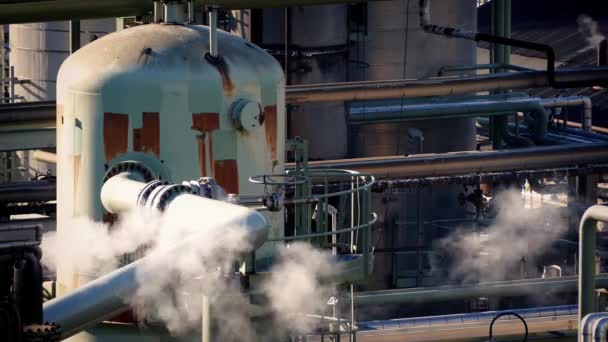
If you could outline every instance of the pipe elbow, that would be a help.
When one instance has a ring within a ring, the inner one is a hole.
[[[586,210],[581,218],[580,227],[581,230],[586,229],[585,227],[587,222],[596,221],[608,222],[608,206],[600,205],[593,205]]]

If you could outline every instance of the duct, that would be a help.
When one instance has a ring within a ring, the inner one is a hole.
[[[93,1],[71,0],[27,0],[18,2],[0,3],[0,23],[4,24],[51,21],[102,18],[132,16],[140,16],[153,12],[153,0],[115,0]],[[237,9],[271,7],[286,7],[304,5],[317,5],[337,3],[344,3],[344,0],[293,0],[289,1],[271,0],[195,0],[195,8],[202,8],[213,6],[228,9]],[[348,2],[376,1],[374,0],[352,0]]]
[[[56,185],[54,181],[46,180],[38,180],[36,181],[22,182],[12,183],[0,185],[0,203],[11,203],[34,202],[50,201],[55,200],[56,194]]]
[[[439,103],[432,103],[408,105],[385,106],[375,107],[359,107],[351,108],[350,115],[350,123],[359,124],[385,122],[397,122],[415,120],[442,119],[467,118],[483,115],[488,115],[492,116],[508,114],[520,111],[533,112],[535,118],[533,126],[534,138],[535,142],[540,143],[545,139],[547,132],[548,120],[548,116],[540,102],[541,98],[531,98],[499,99],[495,100],[487,99],[478,100],[473,98],[467,101],[462,101]]]
[[[173,259],[175,254],[187,247],[205,244],[205,240],[210,235],[204,230],[188,237],[174,248],[160,252],[162,256],[156,255],[145,257],[93,281],[73,291],[62,297],[54,299],[44,304],[43,311],[44,320],[56,323],[61,326],[61,337],[65,339],[87,328],[95,325],[128,309],[128,299],[132,297],[137,289],[137,274],[140,269],[146,267],[146,263],[153,258],[160,258]],[[238,227],[247,231],[248,238],[245,243],[254,250],[262,245],[266,240],[269,227],[266,218],[257,212],[243,207],[190,194],[181,194],[171,200],[167,205],[164,212],[166,216],[175,217],[193,222],[204,222],[204,227],[210,227],[214,229],[227,229],[227,227]],[[122,176],[121,181],[129,179]]]
[[[594,280],[596,269],[595,254],[596,244],[597,222],[608,222],[608,207],[600,205],[594,205],[587,209],[581,218],[579,234],[579,294],[578,298],[579,312],[579,323],[588,314],[596,311],[595,304]]]
[[[546,87],[550,85],[545,71],[524,71],[513,73],[509,72],[463,77],[447,77],[418,80],[411,79],[386,81],[371,81],[290,86],[286,90],[286,102],[290,104],[296,104],[331,101],[353,101],[398,98],[405,98],[469,94],[478,92]],[[561,82],[584,83],[590,85],[600,85],[608,79],[608,67],[580,67],[576,68],[560,69],[555,72],[555,76]]]
[[[541,279],[543,278],[491,282],[468,285],[453,285],[433,287],[361,292],[356,293],[354,299],[356,305],[409,304],[424,304],[432,302],[441,302],[483,297],[506,297],[523,296],[546,293],[577,292],[577,276],[568,276],[566,277]],[[592,288],[604,288],[608,286],[608,274],[604,273],[596,275],[595,282],[590,283]]]
[[[599,164],[608,162],[608,143],[595,143],[593,144],[567,145],[525,148],[512,150],[482,151],[456,152],[452,153],[417,155],[411,157],[401,156],[349,159],[324,161],[315,161],[309,162],[309,167],[318,167],[354,170],[361,173],[372,174],[377,178],[406,178],[431,176],[436,177],[469,174],[553,168],[591,164]]]
[[[549,99],[543,99],[542,102],[543,106],[548,108],[557,107],[573,106],[582,105],[584,110],[584,113],[582,127],[584,131],[588,132],[592,132],[592,103],[589,97],[585,96],[570,96],[568,97],[561,97]]]

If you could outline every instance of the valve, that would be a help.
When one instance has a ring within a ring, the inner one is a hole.
[[[250,177],[249,181],[255,184],[264,184],[264,194],[262,198],[262,204],[270,211],[281,211],[285,203],[285,187],[292,185],[302,185],[308,181],[308,177],[283,174],[268,174],[266,175],[257,175]],[[268,191],[268,187],[272,187],[272,191]]]

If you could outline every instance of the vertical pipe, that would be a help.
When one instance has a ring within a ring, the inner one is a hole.
[[[512,7],[511,0],[504,0],[504,37],[511,38],[511,26],[512,24],[511,19],[511,15]],[[506,44],[503,48],[503,64],[510,64],[510,59],[511,47]],[[505,71],[507,70],[502,70]]]
[[[211,329],[210,306],[209,297],[204,295],[202,297],[202,306],[201,335],[201,342],[211,342]]]
[[[69,32],[70,50],[70,54],[72,54],[77,51],[80,47],[80,21],[78,20],[71,20],[69,23]]]
[[[24,324],[38,324],[42,323],[42,270],[38,256],[42,254],[31,251],[26,252],[21,260],[15,264],[14,271],[14,278],[13,287],[15,295],[15,300],[21,314],[21,319]]]
[[[218,56],[217,41],[217,7],[210,7],[209,12],[209,23],[210,27],[209,32],[209,47],[210,51],[209,52],[211,56],[215,58]]]
[[[15,101],[15,70],[14,66],[10,66],[9,83],[9,103],[14,103]]]
[[[189,0],[187,4],[188,19],[187,23],[189,24],[193,24],[194,22],[194,5],[192,0]]]
[[[163,15],[163,9],[162,5],[160,1],[154,1],[153,6],[153,22],[155,23],[159,23],[162,21]]]
[[[597,65],[599,66],[603,66],[608,65],[608,39],[603,39],[598,46],[597,55]]]
[[[5,78],[5,51],[4,44],[5,46],[4,37],[4,26],[0,24],[0,104],[5,102],[4,101]]]
[[[492,34],[498,36],[504,36],[505,32],[505,0],[495,0],[491,2],[492,14]],[[493,149],[500,149],[502,145],[502,128],[503,118],[499,117],[492,117],[490,120],[490,131]],[[493,64],[504,64],[504,45],[493,43],[491,47],[491,55],[492,59],[489,63]],[[492,72],[497,73],[503,70],[499,68],[494,68]]]
[[[597,222],[601,221],[605,222],[608,221],[608,207],[600,205],[593,205],[585,211],[581,220],[579,234],[579,276],[578,280],[579,292],[578,303],[579,307],[578,314],[579,327],[583,317],[590,313],[596,311],[595,298],[595,276],[596,272],[595,257]]]

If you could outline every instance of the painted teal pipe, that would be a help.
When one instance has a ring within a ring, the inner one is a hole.
[[[420,120],[466,118],[481,116],[495,116],[519,112],[532,112],[536,114],[532,126],[533,138],[536,143],[545,144],[548,127],[548,118],[540,98],[522,97],[519,93],[514,94],[504,94],[485,96],[479,98],[473,97],[468,100],[464,100],[449,102],[442,101],[425,103],[383,105],[362,105],[352,106],[350,110],[350,124],[359,124],[412,121]]]
[[[580,324],[583,318],[588,314],[596,311],[595,298],[595,286],[594,282],[595,276],[595,257],[597,224],[599,222],[608,222],[608,206],[594,205],[586,210],[581,219],[579,235],[579,276],[578,281],[579,291],[578,302],[579,308],[578,319]]]
[[[407,105],[381,106],[357,106],[350,109],[350,122],[354,124],[360,124],[384,122],[399,122],[417,120],[442,119],[465,118],[490,115],[499,115],[507,113],[512,113],[520,111],[525,112],[545,112],[540,98],[518,98],[494,99],[488,98],[479,100],[473,98],[471,100],[465,101],[425,103]]]
[[[507,281],[499,281],[465,285],[452,285],[403,289],[360,292],[355,294],[354,300],[356,306],[371,305],[396,304],[424,304],[434,302],[443,302],[482,297],[510,297],[532,295],[547,293],[569,293],[576,292],[578,283],[577,276],[565,276],[567,277],[540,279],[542,278]],[[604,273],[591,278],[590,285],[592,289],[608,287],[608,274]]]

